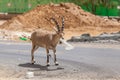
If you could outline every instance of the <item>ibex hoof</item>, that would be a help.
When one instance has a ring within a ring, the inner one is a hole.
[[[34,63],[30,63],[33,65],[34,65]]]
[[[31,64],[34,64],[35,62],[36,61],[32,61]]]
[[[50,64],[48,62],[46,66],[50,66]]]
[[[58,66],[59,65],[58,62],[55,62],[55,65]]]
[[[50,53],[49,56],[50,57],[51,57]]]
[[[46,66],[50,66],[48,63]]]

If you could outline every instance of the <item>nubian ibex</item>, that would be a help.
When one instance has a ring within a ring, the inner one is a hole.
[[[46,49],[47,57],[47,66],[51,65],[49,63],[49,55],[50,57],[49,51],[50,49],[53,50],[54,56],[54,61],[55,65],[59,65],[56,58],[56,47],[60,40],[60,38],[63,38],[64,31],[63,33],[64,29],[64,17],[62,17],[62,27],[60,27],[58,23],[55,19],[56,18],[52,18],[49,20],[53,20],[56,25],[57,26],[53,28],[54,30],[54,32],[46,31],[42,30],[36,31],[31,34],[32,47],[31,52],[31,63],[34,64],[35,62],[34,58],[34,54],[35,50],[36,50],[40,47],[42,47]]]

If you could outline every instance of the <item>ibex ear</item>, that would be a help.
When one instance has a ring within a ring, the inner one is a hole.
[[[61,31],[65,30],[64,29],[64,15],[62,18],[62,24]]]
[[[56,18],[51,18],[55,23],[56,24],[57,32],[60,32],[60,28],[58,22],[54,19]],[[54,29],[56,30],[55,27]]]

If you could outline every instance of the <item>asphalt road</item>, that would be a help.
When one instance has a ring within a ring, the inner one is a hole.
[[[31,44],[29,43],[17,43],[5,41],[1,41],[0,44],[0,66],[4,66],[4,67],[13,71],[13,73],[7,77],[13,77],[22,78],[24,79],[27,71],[31,71],[35,73],[35,78],[36,80],[40,78],[53,78],[66,79],[70,78],[70,79],[74,78],[79,80],[80,79],[92,79],[105,80],[110,79],[119,80],[120,78],[120,49],[116,49],[104,48],[81,47],[79,43],[75,43],[78,45],[75,45],[75,49],[69,51],[65,50],[63,45],[59,45],[57,48],[57,59],[58,57],[59,66],[55,66],[53,62],[53,56],[50,60],[50,67],[46,67],[46,54],[45,49],[41,48],[38,49],[35,53],[36,64],[35,65],[31,65],[30,63],[31,59],[30,52],[31,48]],[[52,55],[52,51],[50,51],[51,56]]]

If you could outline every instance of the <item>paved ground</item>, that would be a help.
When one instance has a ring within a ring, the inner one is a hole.
[[[22,80],[26,79],[25,74],[26,76],[26,72],[30,71],[34,72],[35,76],[36,77],[29,79],[32,80],[40,80],[38,79],[45,80],[69,80],[93,80],[119,80],[120,78],[120,49],[119,44],[112,46],[114,45],[111,45],[105,44],[109,47],[107,47],[103,44],[92,44],[84,43],[86,44],[80,43],[74,43],[75,49],[68,51],[65,50],[63,45],[59,45],[57,48],[57,56],[59,64],[59,66],[55,66],[53,62],[53,58],[50,59],[51,66],[50,67],[46,67],[46,58],[45,49],[39,48],[41,49],[37,50],[35,55],[36,63],[35,65],[31,65],[30,62],[30,54],[31,44],[29,43],[16,43],[5,41],[1,41],[0,44],[0,80]],[[52,50],[50,53],[52,54]]]

